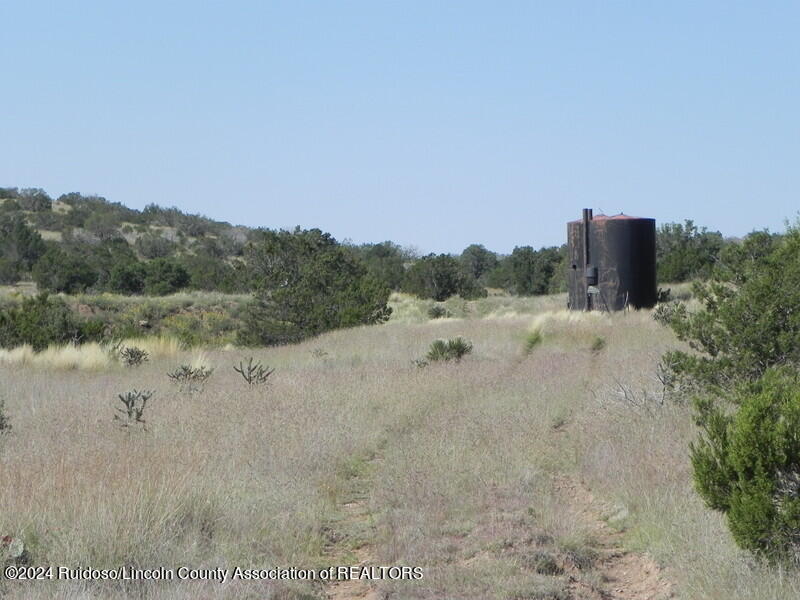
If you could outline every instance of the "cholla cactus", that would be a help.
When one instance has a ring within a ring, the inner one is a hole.
[[[180,365],[175,371],[166,374],[170,379],[179,385],[181,390],[190,392],[197,391],[201,391],[206,381],[213,372],[213,368],[209,368],[202,366],[194,368],[188,365]]]
[[[246,366],[242,360],[238,367],[234,366],[233,369],[243,377],[248,384],[252,386],[266,383],[269,377],[275,370],[265,366],[258,362],[254,362],[254,358],[250,356]]]
[[[144,350],[135,346],[125,346],[120,342],[118,342],[111,346],[111,352],[116,355],[120,362],[121,362],[128,367],[135,367],[141,365],[149,360],[149,354]]]
[[[124,364],[129,367],[139,366],[149,360],[149,354],[145,351],[136,347],[126,347],[121,353],[120,355]]]
[[[116,409],[120,414],[114,416],[114,420],[119,421],[119,425],[124,428],[129,428],[141,424],[143,429],[146,431],[145,421],[143,415],[147,402],[153,395],[155,391],[141,391],[134,389],[123,394],[119,394],[119,398],[125,407]]]

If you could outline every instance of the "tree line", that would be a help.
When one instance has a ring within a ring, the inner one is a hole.
[[[98,196],[86,196],[76,193],[64,194],[54,202],[43,189],[0,188],[0,283],[11,283],[30,278],[43,290],[68,293],[111,292],[126,294],[162,295],[185,289],[217,291],[226,293],[251,292],[260,287],[259,274],[248,266],[253,263],[254,249],[264,230],[237,227],[198,215],[186,215],[176,208],[163,208],[153,204],[138,212]],[[566,247],[517,246],[508,256],[498,254],[479,244],[471,244],[459,254],[420,255],[389,241],[381,243],[357,245],[341,244],[366,267],[368,273],[388,288],[442,301],[453,294],[472,299],[485,295],[487,288],[501,289],[510,294],[533,295],[565,291]],[[742,240],[725,240],[719,232],[709,231],[689,221],[663,224],[657,229],[657,261],[659,282],[676,282],[708,278],[714,268],[736,260]],[[772,241],[776,236],[762,231],[750,235]]]
[[[251,267],[258,262],[259,246],[267,230],[238,227],[151,204],[140,212],[96,196],[86,196],[76,193],[64,194],[54,201],[41,189],[0,188],[0,284],[33,279],[41,290],[68,293],[110,292],[131,295],[165,295],[184,289],[218,291],[226,293],[252,292],[262,287],[263,272]],[[556,247],[536,249],[530,246],[517,247],[508,257],[499,255],[476,243],[459,253],[421,256],[390,241],[372,244],[339,244],[362,264],[370,276],[393,291],[403,291],[439,301],[456,294],[468,299],[487,295],[486,288],[499,288],[513,294],[526,295],[562,291],[565,283],[559,265],[564,261],[565,249]]]

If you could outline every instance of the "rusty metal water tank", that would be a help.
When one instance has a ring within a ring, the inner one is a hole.
[[[582,219],[567,223],[569,266],[567,277],[569,296],[569,307],[574,310],[599,310],[618,311],[627,307],[644,308],[654,306],[657,298],[656,275],[656,231],[654,219],[632,217],[622,214],[614,216],[593,216],[591,209],[584,209]]]

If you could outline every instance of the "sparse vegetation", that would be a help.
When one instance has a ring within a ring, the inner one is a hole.
[[[249,357],[246,364],[243,361],[237,366],[232,367],[245,380],[248,385],[253,386],[265,384],[276,369],[262,365],[260,361],[255,361],[253,357]]]
[[[126,346],[118,349],[118,354],[121,361],[126,367],[138,367],[149,360],[149,354],[144,350],[135,346]]]
[[[570,588],[608,590],[616,582],[602,580],[604,560],[590,560],[599,549],[580,519],[590,508],[575,504],[576,494],[553,483],[564,477],[585,481],[595,497],[629,507],[621,540],[631,552],[649,551],[659,564],[667,565],[678,596],[762,600],[795,597],[800,591],[799,577],[748,561],[732,542],[724,522],[691,490],[692,469],[685,450],[695,434],[690,405],[654,402],[646,408],[625,401],[618,386],[658,396],[661,384],[653,378],[660,354],[677,343],[671,331],[656,324],[647,311],[605,316],[554,312],[564,297],[518,298],[500,296],[472,301],[466,313],[458,301],[447,301],[460,320],[428,320],[430,302],[399,295],[393,299],[397,317],[384,326],[331,331],[312,341],[269,349],[269,363],[284,375],[271,378],[267,418],[252,418],[252,396],[235,392],[241,375],[230,368],[216,370],[200,404],[226,410],[199,410],[196,400],[148,402],[142,415],[150,432],[145,436],[113,436],[97,408],[109,405],[109,384],[151,389],[166,379],[160,357],[168,357],[171,365],[193,365],[190,351],[169,344],[169,352],[145,345],[156,337],[125,341],[149,351],[152,359],[133,372],[120,368],[95,378],[74,371],[48,371],[44,377],[27,365],[1,366],[5,401],[15,428],[0,450],[0,473],[22,486],[0,486],[0,531],[23,539],[33,564],[168,564],[178,555],[191,566],[214,554],[224,566],[254,555],[266,563],[304,566],[331,563],[364,551],[373,563],[422,565],[426,572],[422,581],[375,581],[378,595],[440,597],[442,589],[454,597],[505,600],[513,594],[570,594]],[[460,335],[480,350],[480,358],[461,369],[410,369],[408,359],[419,352],[419,337],[453,339]],[[212,363],[247,367],[250,356],[239,350],[207,350]],[[179,582],[164,582],[153,597],[192,598],[198,589]],[[536,326],[545,338],[525,360],[520,360],[520,334]],[[89,598],[125,598],[127,593],[92,581],[81,592]],[[43,584],[39,599],[67,594],[66,583]],[[593,334],[603,336],[614,352],[588,353]],[[220,592],[223,598],[246,597],[251,587],[234,585]],[[2,591],[12,600],[28,598],[29,588],[8,586]],[[351,520],[347,511],[377,508],[365,521]],[[324,597],[320,586],[297,582],[302,593]],[[330,540],[340,539],[343,555],[331,557]],[[42,494],[56,477],[61,494]],[[550,555],[538,568],[554,574],[536,573],[538,552]],[[325,361],[312,355],[315,347],[327,350]],[[57,411],[62,420],[42,418]]]
[[[117,407],[116,411],[120,414],[115,414],[114,418],[122,428],[131,428],[139,425],[146,432],[146,422],[143,416],[148,401],[153,395],[154,391],[142,391],[134,389],[118,396],[124,408]]]
[[[213,369],[202,365],[195,367],[188,365],[181,365],[173,371],[166,374],[174,383],[178,384],[182,391],[188,391],[192,392],[201,391],[208,378],[213,374]]]
[[[441,361],[452,361],[459,362],[463,357],[472,352],[473,347],[472,343],[460,337],[447,340],[435,340],[431,345],[426,357],[427,360],[432,362]]]
[[[431,319],[446,318],[452,316],[448,309],[444,306],[440,304],[435,304],[428,309],[428,317]]]

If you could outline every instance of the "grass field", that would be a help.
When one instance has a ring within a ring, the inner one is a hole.
[[[10,598],[291,598],[546,599],[594,598],[781,599],[800,597],[800,577],[757,565],[734,547],[723,520],[704,507],[692,489],[687,446],[695,435],[688,406],[663,401],[655,367],[662,352],[678,343],[645,312],[605,315],[564,315],[562,296],[522,299],[494,296],[476,302],[448,301],[449,318],[428,320],[429,303],[395,295],[393,320],[384,325],[333,332],[297,345],[252,351],[209,349],[202,354],[174,349],[133,370],[114,364],[93,370],[50,368],[46,363],[0,363],[0,389],[13,430],[0,438],[0,535],[23,540],[29,565],[194,569],[290,567],[321,569],[334,565],[400,565],[423,568],[422,580],[324,583],[320,581],[136,582],[0,581],[0,596]],[[119,427],[113,418],[120,394],[132,389],[156,390],[145,411],[146,429]],[[458,336],[471,340],[475,349],[460,362],[415,367],[433,340]],[[165,374],[179,364],[201,360],[216,369],[202,391],[181,391]],[[276,370],[265,386],[248,386],[231,367],[251,355]]]

